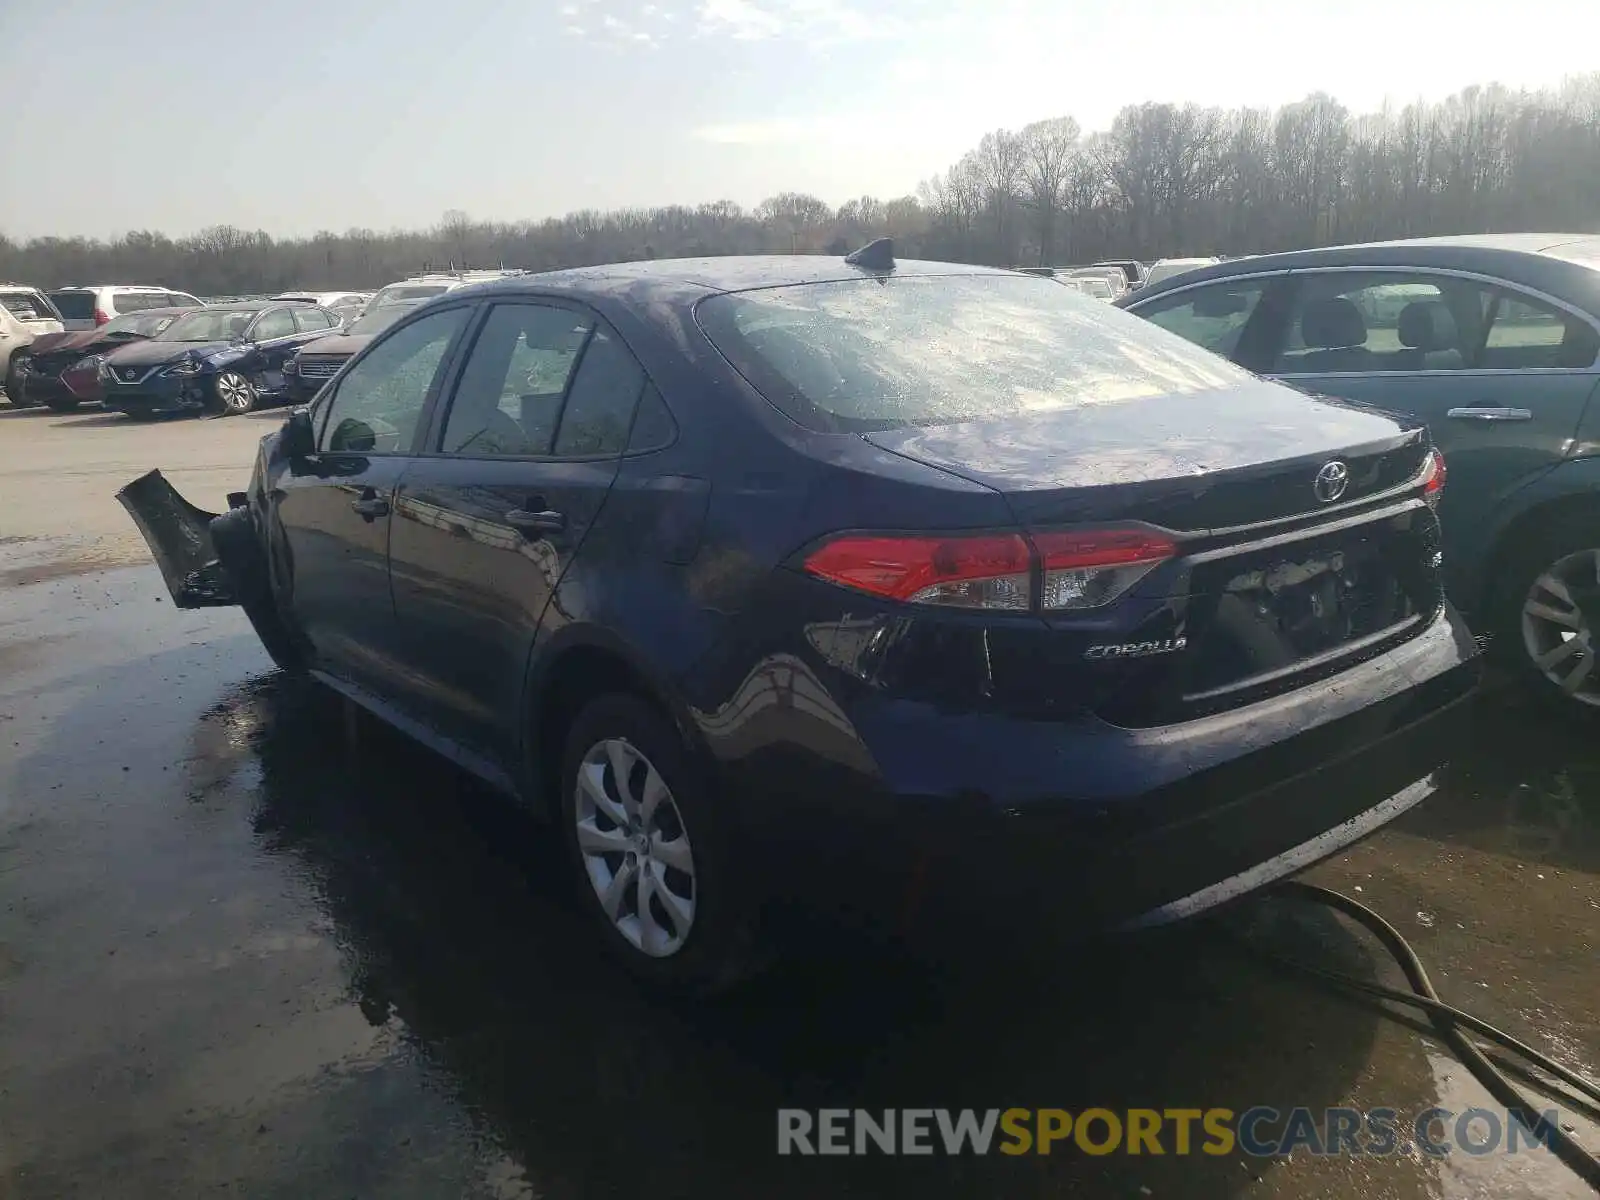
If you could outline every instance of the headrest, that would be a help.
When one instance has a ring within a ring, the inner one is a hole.
[[[1455,320],[1448,306],[1440,301],[1416,301],[1406,305],[1399,315],[1397,332],[1399,341],[1405,346],[1427,352],[1458,348],[1458,332]]]
[[[1356,305],[1348,299],[1337,297],[1312,302],[1305,307],[1300,318],[1301,336],[1307,347],[1325,349],[1358,347],[1365,344],[1367,337],[1365,321]]]

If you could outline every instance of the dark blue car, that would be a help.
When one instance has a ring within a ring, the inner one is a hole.
[[[311,304],[268,302],[210,304],[181,316],[153,338],[121,348],[106,357],[98,374],[104,391],[103,406],[109,410],[138,415],[212,412],[221,415],[246,413],[260,405],[286,402],[291,398],[283,367],[301,346],[342,327],[338,315]]]
[[[631,968],[657,983],[704,989],[728,981],[771,948],[773,912],[827,909],[941,937],[986,923],[1079,931],[1170,921],[1222,903],[1343,847],[1426,797],[1475,674],[1474,645],[1441,593],[1436,517],[1441,467],[1423,428],[1263,381],[1153,326],[1042,279],[962,266],[894,262],[881,244],[862,258],[740,258],[595,267],[461,289],[406,314],[261,447],[250,486],[220,518],[190,507],[153,471],[123,491],[181,605],[240,603],[282,668],[310,673],[557,822],[600,933]]]

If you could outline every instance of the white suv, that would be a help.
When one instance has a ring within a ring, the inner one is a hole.
[[[60,288],[50,291],[50,298],[62,316],[68,331],[91,330],[121,315],[156,308],[200,307],[201,301],[194,296],[162,287],[142,285],[86,285]]]
[[[21,389],[16,384],[16,361],[20,353],[39,336],[63,332],[63,323],[60,315],[43,292],[29,285],[0,283],[0,366],[8,397],[20,395]]]
[[[399,301],[413,301],[431,298],[463,286],[526,274],[525,270],[511,269],[435,272],[410,277],[386,286],[378,291],[366,305],[366,311],[372,311],[387,304]]]

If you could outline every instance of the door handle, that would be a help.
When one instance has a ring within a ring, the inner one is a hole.
[[[352,502],[351,508],[369,522],[379,517],[388,515],[390,511],[390,505],[387,499],[376,494],[373,489],[367,488],[361,496]]]
[[[1531,410],[1523,408],[1481,406],[1483,407],[1458,407],[1447,410],[1447,418],[1488,422],[1526,421],[1534,418]]]
[[[526,534],[545,534],[562,532],[566,527],[566,519],[564,514],[553,510],[532,511],[527,509],[517,508],[506,513],[505,519],[508,524]]]

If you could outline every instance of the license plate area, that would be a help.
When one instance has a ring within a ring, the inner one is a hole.
[[[1292,687],[1301,668],[1339,667],[1347,654],[1376,653],[1409,629],[1415,632],[1442,601],[1437,568],[1437,525],[1425,508],[1311,537],[1219,556],[1194,568],[1189,619],[1189,653],[1178,688],[1185,701],[1208,701],[1244,688],[1253,692],[1275,680]]]

